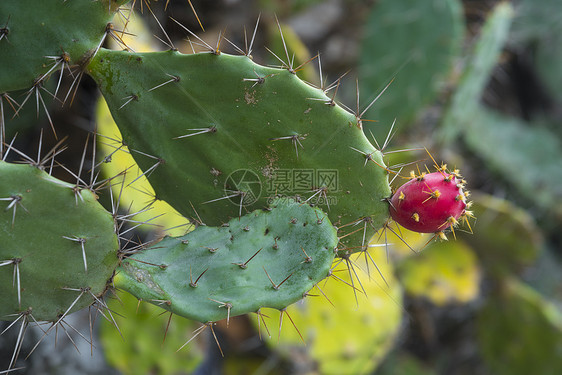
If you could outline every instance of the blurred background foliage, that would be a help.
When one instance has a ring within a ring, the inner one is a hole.
[[[224,0],[215,2],[191,0],[206,30],[202,32],[187,0],[151,1],[152,10],[182,53],[199,48],[185,40],[186,34],[167,17],[171,15],[212,45],[224,29],[230,42],[244,48],[244,27],[250,39],[259,14],[260,22],[252,55],[259,62],[279,66],[279,62],[263,45],[279,56],[285,56],[276,21],[277,17],[295,67],[307,62],[298,74],[310,83],[324,87],[336,83],[338,102],[359,113],[388,86],[382,97],[362,116],[366,135],[385,147],[386,163],[406,177],[411,169],[433,165],[424,148],[438,161],[460,169],[469,184],[475,218],[446,243],[396,227],[372,238],[370,253],[341,262],[328,280],[312,290],[308,298],[283,312],[263,311],[258,315],[233,318],[214,327],[219,346],[208,328],[176,353],[200,326],[181,318],[160,315],[160,309],[121,293],[111,302],[113,310],[125,316],[118,318],[121,334],[105,321],[100,326],[101,343],[110,366],[125,374],[393,374],[415,375],[438,374],[562,374],[562,176],[562,3],[558,0],[369,0]],[[52,109],[60,133],[98,128],[98,147],[111,157],[104,161],[105,174],[133,164],[127,151],[120,147],[119,133],[92,83],[85,79],[71,108]],[[182,234],[190,227],[163,203],[137,219],[141,222],[153,217],[148,228],[131,230],[131,242],[161,233]],[[164,37],[149,11],[140,12],[139,0],[135,17],[129,20],[136,36],[125,41],[138,52],[168,48],[152,36]],[[17,147],[24,150],[36,144],[40,133],[30,124],[39,121],[49,128],[46,117],[29,104],[19,115]],[[122,193],[135,212],[146,206],[150,186]],[[70,145],[64,163],[79,160],[83,145]],[[230,44],[223,40],[220,49],[235,53]],[[126,177],[135,179],[136,167]]]

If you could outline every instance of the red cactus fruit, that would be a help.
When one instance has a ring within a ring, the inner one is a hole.
[[[467,205],[466,200],[467,192],[463,192],[463,182],[457,172],[451,173],[444,172],[444,168],[437,172],[415,176],[397,190],[390,200],[390,215],[398,224],[412,231],[424,233],[437,233],[457,224],[460,217],[467,215],[466,209]]]

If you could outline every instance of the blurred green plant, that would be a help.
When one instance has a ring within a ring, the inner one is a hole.
[[[474,117],[480,110],[480,103],[483,92],[490,78],[491,73],[497,63],[508,36],[509,29],[514,13],[512,6],[506,2],[501,2],[490,13],[480,31],[480,35],[465,60],[462,74],[452,97],[449,105],[442,118],[439,136],[445,144],[454,141],[456,137],[473,132],[471,126],[476,122]]]
[[[368,101],[374,98],[391,82],[391,84],[372,109],[364,117],[379,122],[374,124],[364,123],[365,128],[373,133],[377,140],[384,140],[392,121],[397,120],[396,130],[406,130],[438,96],[444,89],[460,54],[464,35],[464,22],[461,2],[457,0],[429,0],[425,1],[409,0],[382,0],[375,3],[366,24],[362,44],[360,60],[360,89],[362,97]]]
[[[562,368],[562,314],[557,306],[553,304],[529,287],[512,278],[506,278],[491,295],[484,307],[478,312],[478,339],[483,357],[494,374],[503,375],[522,375],[531,374],[552,375],[561,374]]]
[[[513,47],[530,46],[534,65],[541,81],[548,89],[550,94],[558,101],[562,101],[562,69],[560,69],[560,61],[562,61],[562,24],[559,19],[562,11],[562,3],[557,0],[542,0],[539,7],[536,1],[530,0],[514,0],[517,13],[514,20],[509,44]]]
[[[464,131],[464,140],[471,151],[486,163],[486,168],[503,180],[526,201],[531,203],[553,220],[562,221],[562,173],[560,173],[560,162],[562,158],[562,144],[556,134],[537,123],[527,123],[519,119],[503,115],[480,107],[474,114],[471,124]]]
[[[118,293],[118,299],[113,299],[109,305],[110,309],[120,314],[115,316],[119,331],[108,321],[102,320],[100,335],[107,361],[125,375],[154,374],[167,375],[192,372],[203,362],[204,354],[204,344],[199,340],[190,345],[189,350],[177,351],[191,336],[193,331],[197,329],[199,324],[179,316],[162,313],[162,309],[152,304],[140,301],[128,293]]]
[[[390,353],[381,366],[375,373],[377,375],[437,375],[438,372],[418,359],[408,354],[402,353]]]
[[[543,247],[541,232],[534,220],[528,212],[503,199],[480,193],[473,196],[473,211],[478,220],[474,225],[475,235],[460,233],[460,238],[471,246],[478,256],[480,263],[486,270],[487,274],[497,279],[518,274],[535,262]]]
[[[479,295],[480,277],[480,272],[476,257],[472,250],[461,241],[434,242],[426,247],[419,255],[410,257],[399,263],[397,268],[398,276],[404,287],[406,293],[416,297],[425,297],[438,306],[454,303],[458,304],[467,303],[474,300]]]
[[[315,295],[289,307],[280,314],[276,310],[265,309],[261,312],[270,317],[266,320],[268,331],[264,330],[263,321],[254,321],[260,325],[261,334],[267,344],[292,361],[309,361],[308,365],[296,363],[296,368],[317,368],[320,374],[369,374],[381,363],[387,353],[393,346],[399,334],[402,318],[402,288],[393,274],[393,265],[387,261],[384,247],[372,242],[372,247],[369,253],[355,259],[337,261],[332,271],[333,276],[310,292]]]

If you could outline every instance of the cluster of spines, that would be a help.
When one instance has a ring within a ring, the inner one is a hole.
[[[68,100],[72,103],[88,63],[98,52],[108,37],[112,38],[125,49],[129,50],[128,46],[123,42],[122,35],[128,33],[124,30],[116,30],[112,22],[107,22],[98,44],[92,46],[85,56],[72,55],[59,44],[60,53],[44,56],[45,61],[42,65],[46,71],[37,74],[29,86],[23,81],[18,81],[21,89],[25,90],[23,100],[19,102],[14,99],[8,91],[14,91],[14,89],[6,90],[0,87],[0,159],[4,156],[6,139],[6,125],[4,105],[4,99],[14,112],[12,118],[17,117],[28,101],[33,97],[35,98],[37,114],[39,117],[40,109],[44,110],[55,138],[57,138],[56,130],[48,109],[48,104],[43,97],[43,92],[59,101],[64,105]],[[12,33],[11,13],[0,30],[0,43],[11,43],[9,38]],[[120,7],[127,0],[108,0],[107,16],[117,13],[126,18],[123,14],[124,9]],[[63,98],[57,98],[65,71],[72,77],[72,82]],[[53,93],[47,89],[47,82],[55,73],[60,71],[59,76]],[[16,27],[15,33],[19,32]]]

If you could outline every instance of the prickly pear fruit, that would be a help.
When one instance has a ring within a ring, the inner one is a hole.
[[[434,233],[441,232],[450,227],[455,226],[462,215],[467,215],[466,209],[467,205],[466,198],[469,192],[463,192],[464,179],[463,181],[457,172],[447,173],[443,168],[437,172],[430,173],[417,176],[413,175],[411,180],[400,187],[394,194],[390,200],[390,215],[400,225],[410,230],[423,233]]]

